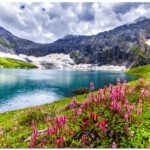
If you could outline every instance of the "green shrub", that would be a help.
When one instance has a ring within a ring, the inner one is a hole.
[[[140,50],[141,49],[137,46],[133,47],[129,50],[132,52],[137,55],[138,53],[139,55]]]

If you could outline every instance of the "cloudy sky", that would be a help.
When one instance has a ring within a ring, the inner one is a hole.
[[[103,31],[108,30],[123,24],[132,22],[136,19],[142,16],[146,17],[150,16],[150,3],[0,3],[0,26],[1,26],[10,31],[15,35],[27,39],[40,43],[48,43],[52,42],[69,34],[83,35],[87,35],[96,34]]]

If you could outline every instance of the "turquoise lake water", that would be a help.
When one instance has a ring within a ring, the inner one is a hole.
[[[56,70],[34,69],[0,69],[0,112],[3,112],[12,110],[16,110],[22,108],[30,107],[52,102],[61,98],[68,97],[73,95],[72,91],[78,88],[85,87],[89,87],[90,82],[94,82],[95,86],[95,89],[103,88],[105,84],[106,85],[109,85],[109,83],[116,83],[118,77],[121,81],[125,80],[130,81],[130,80],[134,80],[136,77],[132,75],[126,75],[126,74],[122,72],[118,72],[88,71],[78,71]]]

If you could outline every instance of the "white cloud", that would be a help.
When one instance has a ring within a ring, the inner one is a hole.
[[[96,34],[100,32],[114,28],[125,23],[129,23],[141,16],[149,16],[150,10],[150,3],[0,3],[0,26],[1,26],[10,31],[15,35],[24,38],[37,42],[42,43],[49,43],[61,38],[67,34],[78,34],[87,35]]]

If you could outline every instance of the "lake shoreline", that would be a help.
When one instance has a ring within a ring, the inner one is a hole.
[[[89,88],[90,82],[93,82],[95,85],[95,89],[103,88],[105,86],[103,85],[108,85],[111,83],[115,83],[118,77],[122,82],[125,80],[130,81],[135,79],[136,77],[131,75],[127,75],[123,72],[100,71],[97,70],[93,71],[83,71],[83,69],[79,71],[66,70],[62,69],[57,70],[35,69],[0,69],[0,101],[0,111],[14,110],[26,107],[34,106],[46,103],[51,103],[51,102],[62,98],[63,97],[69,97],[75,95],[71,92],[73,91],[80,88]]]

